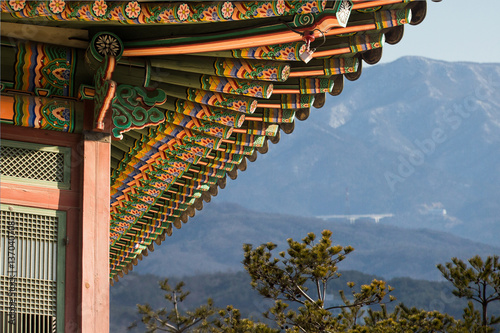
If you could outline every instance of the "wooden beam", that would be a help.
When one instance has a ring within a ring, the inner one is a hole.
[[[111,148],[109,134],[93,133],[85,133],[84,138],[82,212],[82,253],[82,263],[81,270],[82,274],[81,285],[81,333],[101,332],[105,333],[109,332],[109,214],[110,180],[109,176]]]
[[[1,36],[15,39],[28,40],[44,43],[84,49],[88,47],[88,31],[81,29],[62,28],[38,25],[23,24],[4,22],[2,22]]]

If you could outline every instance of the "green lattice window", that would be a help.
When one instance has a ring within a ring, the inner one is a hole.
[[[11,206],[0,204],[0,332],[11,333],[43,333],[47,332],[55,333],[64,332],[65,245],[64,241],[66,230],[65,212],[16,206]]]
[[[70,172],[71,148],[44,145],[24,142],[5,140],[1,140],[0,163],[0,176],[3,181],[18,183],[29,184],[66,189],[70,189]]]

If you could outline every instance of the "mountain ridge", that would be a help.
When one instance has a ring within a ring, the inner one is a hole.
[[[453,233],[460,236],[494,245],[500,247],[500,228],[497,218],[500,214],[500,205],[496,199],[500,197],[500,88],[500,64],[480,64],[468,62],[453,63],[419,57],[404,57],[393,62],[366,68],[360,79],[354,84],[346,80],[343,93],[335,97],[328,96],[324,108],[312,111],[308,120],[296,124],[295,132],[290,135],[282,134],[279,145],[270,145],[269,154],[262,155],[222,191],[217,200],[238,203],[248,208],[257,207],[262,211],[309,216],[336,214],[393,212],[401,218],[397,222],[409,227],[421,226]],[[440,206],[449,213],[440,219],[421,214],[422,208],[431,206]],[[347,203],[346,192],[350,195]]]

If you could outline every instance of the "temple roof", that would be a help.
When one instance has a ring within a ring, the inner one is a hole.
[[[93,80],[74,89],[73,97],[95,101],[96,114],[101,116],[110,109],[113,113],[113,136],[111,157],[110,240],[110,276],[111,282],[129,271],[147,254],[186,222],[226,185],[227,177],[233,179],[261,154],[267,153],[269,143],[278,144],[281,135],[291,133],[297,120],[306,120],[312,108],[322,108],[327,94],[335,96],[342,92],[344,78],[353,81],[360,77],[363,63],[374,64],[380,60],[384,44],[396,44],[402,38],[405,24],[419,24],[425,16],[426,1],[393,0],[291,1],[218,1],[214,2],[124,1],[53,1],[1,1],[2,21],[14,25],[4,28],[14,35],[18,24],[39,25],[42,30],[59,29],[62,35],[89,34],[79,38],[66,39],[64,46],[83,50],[94,75]]]

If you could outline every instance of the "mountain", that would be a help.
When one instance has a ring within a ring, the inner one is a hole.
[[[477,254],[484,256],[500,253],[500,248],[475,242],[443,232],[426,229],[409,229],[360,219],[353,224],[345,221],[327,221],[312,217],[305,217],[252,211],[238,205],[211,202],[200,212],[179,230],[175,229],[173,235],[167,239],[134,268],[134,272],[164,276],[183,276],[217,272],[241,271],[243,255],[242,244],[247,243],[258,245],[269,242],[277,243],[280,251],[286,249],[286,238],[292,238],[298,240],[306,236],[309,231],[319,235],[323,229],[333,230],[333,242],[342,246],[351,245],[356,249],[338,267],[342,270],[355,270],[380,276],[386,279],[397,277],[410,277],[416,279],[439,280],[441,275],[434,265],[448,261],[455,256],[465,260]]]
[[[417,57],[405,57],[393,62],[365,68],[362,77],[354,83],[346,81],[343,93],[336,97],[328,96],[324,108],[312,111],[306,122],[297,121],[294,133],[288,136],[282,132],[280,144],[270,145],[269,154],[262,155],[223,190],[219,191],[216,202],[233,202],[254,210],[311,217],[325,215],[390,213],[395,215],[391,218],[383,219],[381,223],[416,228],[427,228],[449,232],[465,238],[500,246],[500,122],[500,64],[486,64],[459,62],[453,63]]]

